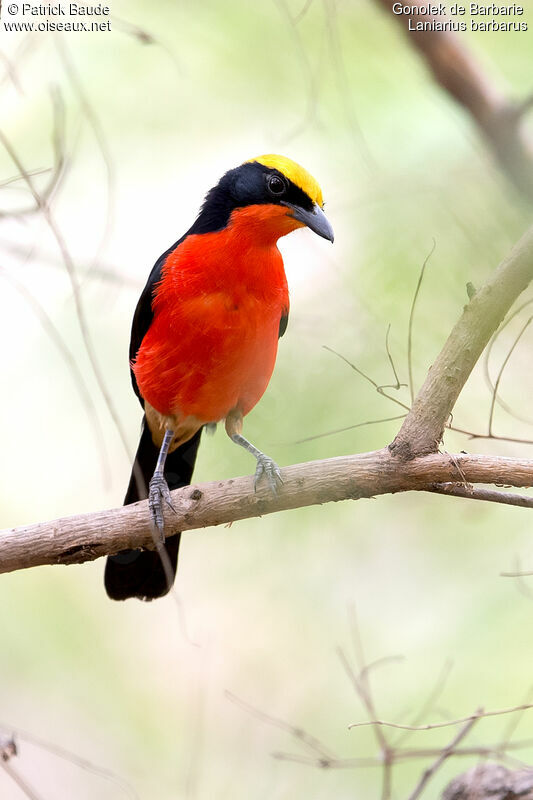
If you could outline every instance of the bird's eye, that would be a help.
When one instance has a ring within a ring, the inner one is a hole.
[[[271,194],[278,196],[283,194],[286,189],[285,183],[282,178],[276,175],[271,175],[268,179],[268,188]]]

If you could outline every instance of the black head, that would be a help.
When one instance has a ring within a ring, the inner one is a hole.
[[[322,210],[323,203],[321,190],[315,179],[305,170],[294,162],[284,157],[271,155],[247,162],[225,173],[217,185],[209,191],[197,219],[189,233],[199,234],[218,231],[226,227],[234,210],[242,207],[254,205],[278,205],[287,207],[288,215],[306,225],[323,237],[333,241],[333,231]]]

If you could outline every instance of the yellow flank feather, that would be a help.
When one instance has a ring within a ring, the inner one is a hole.
[[[301,189],[316,203],[321,207],[323,206],[323,197],[321,188],[315,178],[306,170],[298,164],[285,156],[273,154],[269,154],[248,160],[252,162],[257,162],[269,168],[276,169]]]

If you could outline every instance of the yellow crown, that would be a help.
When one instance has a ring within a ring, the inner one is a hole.
[[[256,158],[250,159],[249,162],[256,162],[261,164],[266,167],[276,169],[301,189],[316,203],[321,207],[323,206],[323,197],[321,188],[315,178],[305,169],[302,166],[288,158],[281,155],[271,154],[267,154]]]

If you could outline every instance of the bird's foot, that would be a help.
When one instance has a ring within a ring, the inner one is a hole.
[[[164,531],[164,526],[163,503],[165,503],[174,511],[171,501],[169,487],[162,473],[155,472],[150,482],[148,498],[150,512],[152,521],[158,532],[162,542],[165,540]]]
[[[277,495],[278,488],[283,484],[280,468],[273,459],[263,453],[259,453],[257,457],[257,465],[254,480],[254,491],[257,491],[258,484],[262,477],[265,477],[273,494]]]

